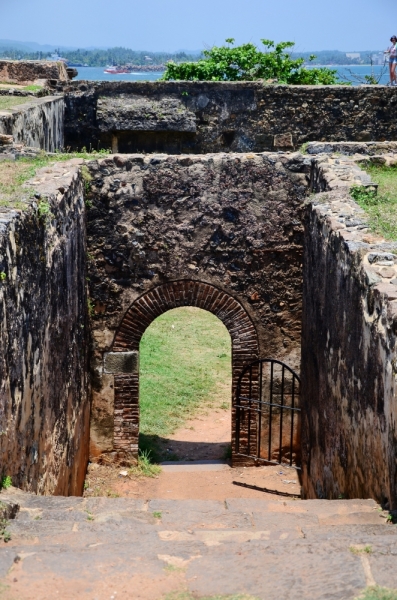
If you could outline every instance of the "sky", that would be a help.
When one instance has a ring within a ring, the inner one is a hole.
[[[173,51],[181,49],[197,50],[214,45],[222,44],[227,37],[234,37],[237,43],[253,42],[258,43],[261,38],[295,42],[297,51],[303,51],[338,49],[344,51],[382,49],[386,47],[391,35],[397,33],[397,5],[395,0],[174,0],[67,0],[61,2],[54,0],[0,0],[0,39],[30,41],[57,46],[96,47],[124,46],[137,50],[160,51]]]

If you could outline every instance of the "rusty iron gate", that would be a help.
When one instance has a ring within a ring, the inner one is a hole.
[[[260,359],[245,367],[239,378],[236,391],[236,416],[235,447],[237,455],[268,464],[287,465],[300,470],[301,466],[300,429],[300,378],[287,364],[275,359]]]

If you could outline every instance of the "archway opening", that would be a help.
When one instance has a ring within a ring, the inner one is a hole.
[[[214,314],[199,308],[186,306],[167,311],[152,322],[146,330],[140,342],[140,372],[139,395],[140,425],[139,446],[141,453],[149,453],[155,462],[217,460],[230,458],[231,449],[231,409],[232,387],[231,336],[224,324]]]

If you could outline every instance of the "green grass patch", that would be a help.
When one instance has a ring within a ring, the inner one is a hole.
[[[34,84],[32,84],[30,85],[25,86],[22,88],[24,92],[25,91],[37,92],[41,90],[42,90],[42,86]]]
[[[29,97],[11,96],[0,96],[0,110],[5,110],[10,109],[29,102],[30,98]]]
[[[33,158],[22,158],[16,161],[2,161],[0,164],[0,206],[23,209],[27,209],[27,204],[34,195],[34,189],[27,189],[22,187],[27,181],[34,178],[38,170],[44,167],[51,166],[58,162],[66,161],[75,158],[91,159],[102,158],[108,154],[108,151],[103,151],[96,153],[83,152],[65,153],[58,153],[54,155],[48,155],[44,152]]]
[[[361,547],[352,546],[348,549],[354,554],[358,554],[356,555],[363,554],[368,554],[372,553],[372,547],[369,545],[365,545],[367,546]]]
[[[360,594],[355,600],[397,600],[397,590],[394,590],[377,586],[367,588],[362,594]]]
[[[153,464],[150,450],[140,450],[137,465],[130,468],[129,471],[131,475],[138,477],[157,477],[161,471],[161,467],[155,464]]]
[[[397,167],[388,167],[371,165],[366,167],[366,171],[370,174],[374,182],[379,185],[377,194],[364,188],[356,187],[351,190],[351,194],[356,201],[365,211],[368,215],[369,219],[369,226],[372,231],[382,236],[388,240],[397,240]]]
[[[140,395],[141,427],[140,448],[155,450],[156,438],[170,435],[183,426],[187,420],[217,402],[226,410],[225,393],[230,395],[231,383],[231,343],[228,331],[219,319],[207,311],[192,307],[184,307],[171,310],[157,318],[145,332],[140,345]],[[225,391],[221,400],[219,394],[219,384]]]

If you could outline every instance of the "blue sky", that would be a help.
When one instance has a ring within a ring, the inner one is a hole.
[[[394,0],[173,0],[37,0],[0,0],[0,39],[10,39],[66,46],[111,46],[120,45],[136,49],[173,51],[181,48],[196,49],[222,43],[226,37],[234,37],[238,43],[249,41],[257,42],[262,38],[294,41],[298,51],[329,49],[352,50],[381,49],[387,46],[390,35],[397,32],[397,4]]]

